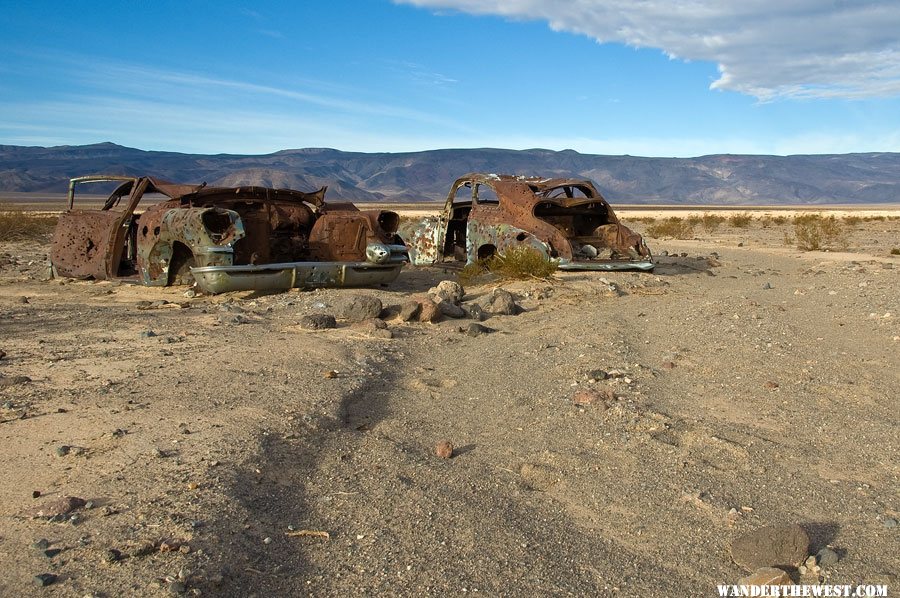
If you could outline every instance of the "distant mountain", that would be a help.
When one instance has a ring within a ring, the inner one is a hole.
[[[609,200],[631,203],[751,204],[757,203],[796,204],[900,202],[900,153],[774,156],[752,155],[714,155],[691,158],[658,158],[580,154],[572,150],[451,149],[404,153],[358,153],[319,148],[285,150],[266,155],[207,155],[139,150],[108,143],[81,146],[31,147],[0,145],[0,192],[64,192],[69,178],[86,174],[152,175],[175,182],[204,182],[222,186],[257,185],[308,190],[328,184],[330,199],[400,201],[443,200],[456,177],[469,172],[591,178]]]

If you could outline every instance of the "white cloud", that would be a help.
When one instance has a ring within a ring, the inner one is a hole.
[[[714,89],[732,90],[766,100],[781,98],[848,98],[900,96],[900,4],[895,0],[579,0],[564,2],[553,0],[394,0],[432,9],[455,9],[466,13],[548,21],[551,29],[587,35],[602,43],[622,43],[641,48],[659,48],[672,58],[709,62],[718,64],[720,77],[710,85]]]

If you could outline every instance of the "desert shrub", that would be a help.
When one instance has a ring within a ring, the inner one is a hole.
[[[851,215],[843,218],[844,223],[851,226],[860,224],[864,220],[860,217]]]
[[[725,219],[723,216],[709,213],[704,213],[700,219],[700,224],[706,232],[710,233],[714,232],[724,223]]]
[[[806,214],[794,218],[794,233],[798,248],[805,251],[818,250],[828,248],[845,248],[847,244],[846,233],[839,223],[834,217],[824,218],[817,214]]]
[[[784,216],[775,216],[773,217],[772,218],[772,222],[777,225],[782,225],[786,223],[788,219]]]
[[[509,249],[502,255],[498,255],[466,265],[458,275],[460,283],[464,285],[471,284],[482,275],[489,273],[497,277],[508,279],[528,279],[532,278],[549,279],[557,270],[557,263],[548,259],[543,253],[531,247],[523,246],[517,246]]]
[[[660,222],[655,223],[647,228],[647,235],[658,238],[663,237],[669,237],[677,239],[688,239],[693,237],[694,231],[693,226],[686,220],[676,217],[668,217]]]
[[[700,226],[702,222],[702,217],[693,214],[686,217],[686,222],[693,228]]]
[[[631,218],[629,220],[646,224],[652,224],[656,222],[656,218],[654,217],[644,216],[645,217]]]
[[[748,213],[741,213],[733,215],[728,219],[731,226],[737,228],[747,228],[753,220],[753,216]]]
[[[58,219],[56,216],[28,213],[18,208],[5,206],[0,209],[0,241],[42,240],[53,231]]]
[[[759,219],[760,223],[763,228],[768,228],[772,225],[773,221],[772,217],[768,215],[764,215]]]
[[[893,248],[890,250],[890,254],[893,255],[900,255],[900,248]]]

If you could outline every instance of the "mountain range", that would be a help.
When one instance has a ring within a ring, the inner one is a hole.
[[[717,205],[859,203],[900,202],[900,153],[865,153],[822,155],[711,155],[692,158],[665,158],[582,154],[572,150],[445,149],[404,153],[362,153],[323,148],[289,149],[265,155],[210,155],[141,150],[108,143],[77,146],[35,147],[0,145],[0,192],[65,192],[68,178],[88,174],[150,175],[175,182],[204,182],[216,186],[254,185],[309,190],[328,184],[328,198],[356,201],[443,201],[453,180],[467,172],[591,178],[607,199],[624,203],[713,204]]]

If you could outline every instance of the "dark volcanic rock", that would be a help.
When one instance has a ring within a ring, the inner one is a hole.
[[[750,571],[765,567],[794,568],[803,563],[808,556],[809,544],[809,538],[806,532],[798,524],[780,526],[766,526],[738,537],[733,542],[731,548],[731,555],[734,562]]]

